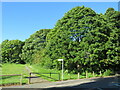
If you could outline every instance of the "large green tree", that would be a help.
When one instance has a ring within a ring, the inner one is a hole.
[[[93,24],[95,19],[93,18],[97,15],[96,14],[92,9],[81,6],[83,7],[76,7],[67,12],[62,19],[58,20],[57,24],[56,25],[47,36],[47,41],[46,52],[45,54],[47,58],[48,56],[48,61],[51,61],[52,63],[52,67],[58,67],[59,63],[57,60],[59,58],[63,58],[65,62],[65,68],[68,69],[76,69],[78,62],[81,63],[80,53],[77,53],[83,48],[79,46],[79,45],[84,37],[85,37],[86,33],[87,33],[94,28],[96,27],[91,24]]]
[[[110,37],[108,42],[106,44],[107,56],[107,60],[106,61],[110,62],[108,63],[108,67],[114,69],[115,70],[119,70],[120,66],[120,12],[119,11],[115,11],[113,8],[109,8],[106,10],[105,17],[110,28],[111,25],[112,32],[110,33]]]
[[[101,70],[104,71],[105,69],[109,69],[109,65],[112,69],[113,67],[114,66],[119,65],[119,59],[118,61],[119,55],[119,36],[120,31],[119,28],[119,12],[115,11],[114,11],[114,15],[113,15],[109,13],[113,13],[113,9],[109,8],[106,12],[105,15],[101,14],[97,14],[91,9],[83,6],[81,7],[76,7],[67,12],[62,19],[58,20],[58,21],[55,26],[50,32],[47,36],[47,45],[45,49],[44,56],[45,57],[44,64],[49,66],[50,67],[55,67],[59,68],[60,66],[60,62],[57,61],[57,59],[62,58],[64,59],[65,67],[66,69],[73,70],[77,70],[77,65],[79,64],[81,68],[82,72],[83,71],[87,70],[92,72],[93,70],[97,72],[97,71]],[[110,44],[110,43],[115,47],[111,53],[110,48],[114,48],[108,44]],[[115,43],[113,44],[113,40]],[[112,58],[109,57],[114,57]]]

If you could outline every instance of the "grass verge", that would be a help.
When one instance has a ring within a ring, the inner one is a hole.
[[[24,77],[28,77],[29,74],[26,68],[26,65],[31,71],[32,72],[36,72],[41,74],[36,74],[37,76],[41,76],[40,77],[49,81],[57,81],[62,80],[61,75],[62,71],[61,70],[53,69],[47,69],[43,67],[42,67],[39,65],[32,65],[26,64],[28,65],[16,64],[4,64],[1,66],[2,68],[1,72],[0,70],[0,75],[4,75],[15,74],[22,74],[23,76],[22,83],[28,83],[28,78],[24,78]],[[9,84],[9,83],[11,84],[16,83],[14,84],[19,83],[20,83],[21,76],[2,76],[4,77],[0,77],[0,85]],[[74,79],[78,79],[78,74],[68,73],[65,71],[64,74],[64,80]],[[107,71],[102,74],[103,75],[98,74],[94,74],[94,77],[107,76],[109,76],[111,72],[112,71],[107,70]],[[84,72],[80,74],[79,79],[86,78],[86,72]],[[87,78],[89,78],[93,77],[93,74],[88,72],[87,74]]]
[[[28,74],[25,68],[25,65],[19,64],[12,64],[6,63],[8,64],[3,64],[1,69],[3,70],[0,71],[0,75],[7,75],[18,74],[22,74],[23,75],[22,79],[22,83],[27,83],[28,80],[23,77],[28,75]],[[13,83],[17,84],[15,83],[20,83],[21,77],[22,76],[1,76],[0,79],[0,85],[9,84],[15,84]]]

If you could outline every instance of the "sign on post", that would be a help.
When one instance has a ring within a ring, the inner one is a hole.
[[[63,59],[58,59],[58,61],[63,61]]]
[[[58,59],[58,61],[62,61],[62,82],[63,80],[63,68],[64,64],[63,66],[64,62],[63,64],[63,59]]]

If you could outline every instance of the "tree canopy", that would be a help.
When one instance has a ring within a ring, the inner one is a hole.
[[[62,19],[58,20],[58,21],[55,26],[50,32],[47,36],[47,44],[45,54],[44,54],[47,60],[46,59],[46,64],[49,60],[49,62],[53,62],[48,66],[59,68],[58,65],[59,67],[60,62],[56,61],[58,60],[56,59],[63,58],[65,63],[65,68],[69,70],[77,70],[77,65],[79,64],[84,72],[86,70],[91,71],[95,70],[93,71],[103,70],[107,69],[111,67],[112,69],[117,63],[117,65],[120,64],[120,60],[118,54],[120,53],[118,52],[120,47],[119,42],[119,35],[120,31],[118,23],[120,20],[118,19],[120,15],[119,16],[120,12],[116,11],[113,10],[115,9],[110,8],[106,11],[105,15],[96,13],[91,9],[83,6],[81,7],[76,7],[72,9],[66,13],[65,14]],[[110,46],[110,42],[112,46],[114,43],[114,46],[115,47]],[[111,40],[113,40],[113,38],[115,42],[113,43]],[[114,13],[115,14],[110,14],[110,13]],[[112,48],[111,50],[110,47]],[[114,50],[116,49],[117,51]]]
[[[32,62],[34,58],[33,55],[34,57],[35,52],[39,51],[43,48],[45,48],[46,44],[46,36],[50,30],[51,29],[42,29],[38,31],[37,31],[33,34],[27,39],[26,38],[25,43],[23,47],[21,56],[22,60],[23,60],[27,63],[32,63]]]
[[[91,72],[93,71],[98,72],[100,69],[103,73],[106,69],[118,70],[120,67],[120,12],[116,11],[112,8],[108,8],[105,13],[106,14],[98,14],[90,8],[84,6],[80,7],[79,6],[77,7],[71,9],[71,10],[64,14],[64,15],[61,19],[57,21],[56,26],[51,29],[42,29],[38,31],[37,31],[33,34],[27,39],[23,42],[18,40],[7,40],[3,41],[1,45],[2,49],[2,58],[3,62],[21,62],[21,60],[25,62],[26,63],[39,63],[44,66],[48,68],[55,68],[60,69],[60,65],[61,63],[57,60],[60,59],[64,59],[65,70],[77,72],[79,71],[83,72],[87,70],[87,71]],[[80,69],[77,68],[78,64],[80,67]]]
[[[1,54],[2,58],[1,58],[3,63],[9,63],[7,62],[14,63],[25,63],[23,62],[25,61],[21,60],[20,55],[22,52],[22,47],[24,44],[25,43],[19,40],[6,40],[2,42],[1,47]]]

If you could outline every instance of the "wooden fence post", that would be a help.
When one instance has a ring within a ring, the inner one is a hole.
[[[93,77],[95,77],[94,70],[93,72]]]
[[[71,74],[69,74],[69,79],[71,79]]]
[[[80,76],[80,75],[79,71],[78,74],[78,80]]]
[[[51,76],[51,71],[50,73],[50,78]]]
[[[59,79],[60,81],[60,73],[58,73]]]
[[[20,85],[22,85],[22,79],[23,77],[21,73],[20,80]]]
[[[88,78],[88,72],[86,70],[86,78]]]
[[[31,73],[29,73],[28,85],[29,84],[31,83]]]
[[[102,74],[100,70],[100,77],[102,77]]]

